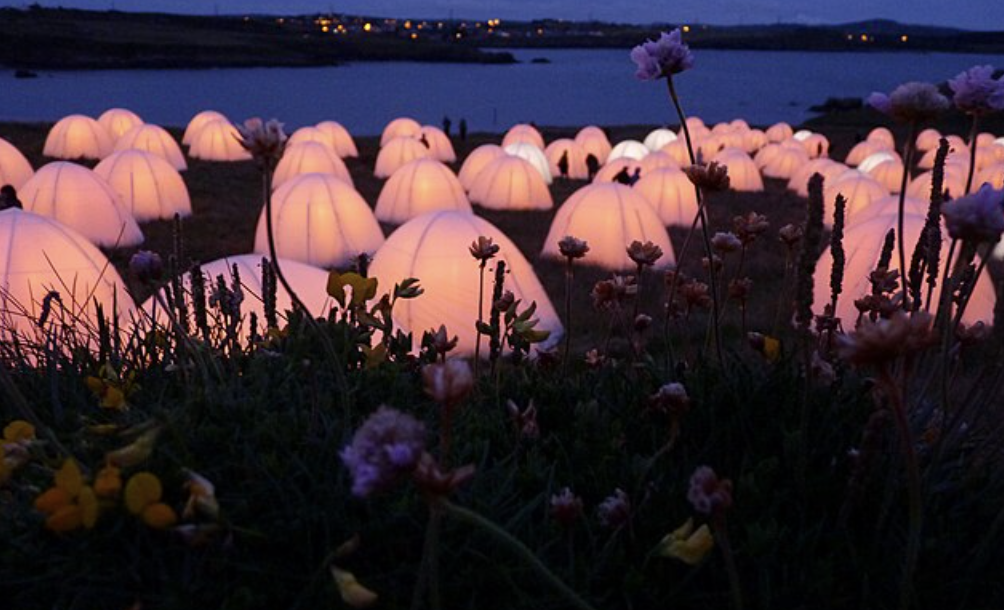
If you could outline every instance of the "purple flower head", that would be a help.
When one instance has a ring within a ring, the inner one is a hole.
[[[409,415],[382,405],[376,412],[371,415],[356,432],[351,443],[342,450],[340,457],[353,478],[352,493],[360,497],[368,497],[374,493],[389,489],[403,476],[414,470],[423,452],[425,443],[425,430],[421,422]]]
[[[989,242],[996,243],[1004,231],[1004,191],[994,190],[990,184],[984,183],[977,192],[944,204],[942,210],[948,232],[952,238],[975,243]]]
[[[566,526],[570,525],[582,514],[583,508],[583,503],[581,499],[573,493],[570,488],[565,487],[556,494],[552,495],[550,499],[550,510],[551,514],[561,525]]]
[[[601,525],[611,529],[616,529],[626,524],[630,518],[631,514],[631,503],[626,493],[619,488],[615,490],[614,494],[606,498],[597,508],[597,515]]]
[[[694,509],[703,514],[712,515],[719,514],[732,506],[732,482],[727,479],[721,481],[709,466],[701,466],[696,469],[690,480],[690,486],[687,497]]]
[[[631,58],[638,66],[636,77],[642,80],[653,80],[682,72],[693,67],[694,58],[688,46],[682,42],[681,30],[678,28],[669,33],[663,32],[657,41],[649,40],[633,48],[630,54]]]
[[[941,94],[935,86],[929,83],[915,82],[910,82],[899,86],[889,95],[875,92],[870,95],[867,101],[868,105],[898,121],[909,123],[919,122],[935,118],[949,107],[950,103],[946,97]]]
[[[970,68],[948,81],[949,88],[954,92],[953,100],[957,108],[965,113],[982,115],[1004,110],[1004,78],[995,80],[993,76],[994,70],[992,66],[984,65]]]

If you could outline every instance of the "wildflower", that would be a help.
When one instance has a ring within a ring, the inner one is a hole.
[[[646,314],[639,314],[635,316],[633,324],[634,330],[638,333],[643,333],[650,328],[653,321],[652,317]]]
[[[794,247],[802,238],[803,231],[801,227],[793,224],[787,224],[778,231],[779,239],[790,249]]]
[[[89,376],[85,378],[85,384],[99,402],[99,406],[103,408],[121,411],[129,408],[127,397],[134,392],[136,388],[131,375],[121,377],[106,363],[99,370],[97,376]]]
[[[752,280],[746,277],[731,279],[728,285],[728,293],[730,298],[743,302],[747,299],[748,296],[753,284]]]
[[[558,493],[551,496],[550,501],[551,516],[562,525],[567,526],[571,525],[583,513],[583,503],[581,499],[572,492],[570,488],[565,487]]]
[[[107,453],[105,459],[108,464],[122,468],[127,468],[135,466],[145,461],[151,455],[160,432],[160,427],[155,427],[145,432],[130,444],[117,450]]]
[[[182,513],[183,518],[190,519],[197,513],[201,513],[211,519],[217,519],[219,515],[219,504],[215,495],[215,487],[212,482],[194,471],[185,470],[189,480],[184,484],[189,493],[189,498]]]
[[[371,415],[355,433],[351,443],[341,451],[340,456],[353,478],[352,493],[360,497],[367,497],[375,493],[389,489],[403,476],[414,470],[422,454],[425,442],[425,428],[419,421],[409,415],[382,405],[376,412]]]
[[[949,100],[940,93],[933,84],[918,82],[909,82],[899,86],[889,95],[873,92],[869,97],[866,103],[880,112],[900,121],[910,123],[933,119],[949,108]]]
[[[683,384],[676,382],[673,382],[662,385],[657,392],[648,398],[650,407],[657,411],[669,414],[672,417],[677,418],[689,411],[691,401]]]
[[[161,501],[163,493],[163,487],[158,477],[150,472],[143,471],[132,475],[126,484],[123,496],[126,508],[130,513],[138,516],[145,524],[154,529],[165,529],[175,524],[178,519],[172,508]]]
[[[445,325],[441,325],[438,330],[430,334],[432,348],[435,350],[436,354],[444,355],[453,350],[458,345],[458,337],[455,335],[450,339]]]
[[[416,484],[426,495],[437,497],[445,497],[449,495],[456,489],[473,478],[476,470],[472,463],[450,471],[444,472],[434,458],[425,451],[421,456],[413,473]]]
[[[371,590],[360,584],[353,573],[331,566],[330,570],[338,589],[342,599],[348,606],[355,608],[366,608],[375,604],[378,599],[378,595]]]
[[[994,80],[993,76],[994,70],[992,66],[984,65],[969,68],[948,81],[948,86],[953,92],[953,100],[957,108],[963,112],[975,115],[982,115],[1004,110],[1004,77]]]
[[[162,278],[163,272],[163,263],[159,254],[145,250],[141,250],[136,253],[130,258],[129,265],[129,271],[139,282],[144,284],[156,282]]]
[[[708,257],[702,257],[701,261],[703,270],[707,271],[712,263],[714,264],[714,269],[716,273],[720,272],[723,268],[723,259],[716,254],[709,259]]]
[[[707,192],[715,192],[728,190],[730,186],[730,182],[727,165],[726,166],[713,161],[708,164],[698,164],[689,166],[683,169],[684,172],[692,183],[700,189]]]
[[[732,483],[729,479],[720,480],[712,469],[707,466],[701,466],[696,469],[690,480],[690,486],[687,497],[694,509],[699,512],[708,515],[717,515],[732,507]]]
[[[35,429],[33,425],[26,421],[22,420],[14,420],[3,428],[2,440],[0,440],[0,447],[10,444],[21,444],[35,439]]]
[[[236,126],[240,135],[239,142],[244,149],[251,153],[253,158],[260,163],[268,167],[274,166],[282,156],[287,137],[283,130],[283,124],[274,119],[270,119],[267,123],[256,117],[246,120],[243,125]]]
[[[587,366],[594,369],[603,366],[607,359],[599,350],[594,348],[587,351],[584,356],[584,360]]]
[[[751,332],[747,334],[747,339],[751,347],[762,355],[766,359],[770,362],[775,362],[780,358],[781,352],[781,344],[779,340],[771,336],[755,332]]]
[[[588,253],[590,249],[586,241],[578,239],[572,236],[566,236],[558,242],[559,252],[568,259],[576,259],[584,257]]]
[[[984,242],[996,243],[1004,230],[1004,191],[994,190],[990,184],[984,183],[976,193],[944,203],[941,209],[948,232],[952,238],[976,244]]]
[[[637,294],[638,287],[634,276],[623,276],[615,274],[608,280],[603,280],[595,284],[592,293],[594,305],[597,309],[615,309],[620,307],[625,300]]]
[[[653,80],[663,77],[669,77],[693,67],[694,58],[688,46],[682,42],[682,34],[678,27],[669,33],[663,32],[657,41],[649,40],[633,48],[630,54],[631,58],[637,65],[636,77],[642,80]]]
[[[505,290],[500,298],[493,303],[494,310],[501,312],[505,312],[509,310],[515,302],[515,296],[511,291]]]
[[[642,242],[634,240],[627,249],[628,256],[639,266],[653,266],[663,255],[662,249],[657,245],[650,241]]]
[[[492,238],[483,236],[479,236],[469,247],[469,251],[474,258],[482,262],[482,264],[486,263],[489,259],[494,258],[496,254],[500,251],[500,247],[494,243]]]
[[[748,245],[756,240],[757,237],[768,230],[770,226],[767,216],[765,216],[752,211],[744,215],[738,215],[733,218],[733,225],[735,233],[744,245]]]
[[[712,247],[717,251],[723,253],[729,253],[737,251],[741,249],[743,245],[739,238],[734,234],[730,232],[716,232],[711,241]]]
[[[121,491],[122,485],[121,470],[117,467],[113,465],[106,465],[97,474],[94,484],[94,492],[99,498],[108,499],[113,499],[117,497]]]
[[[511,400],[507,401],[506,409],[512,421],[517,432],[521,437],[533,440],[537,439],[540,433],[537,418],[537,410],[531,398],[528,405],[525,409],[521,410],[517,404]]]
[[[656,551],[660,556],[674,558],[692,566],[699,564],[714,547],[714,539],[707,524],[703,525],[695,530],[693,520],[691,517],[681,526],[663,538],[660,542]]]
[[[708,285],[702,282],[692,280],[683,284],[680,288],[680,293],[686,303],[688,311],[695,307],[703,309],[708,309],[712,304]]]
[[[925,312],[916,312],[912,316],[902,311],[895,311],[890,318],[873,321],[864,319],[855,332],[837,336],[837,350],[840,357],[854,365],[884,364],[904,355],[915,355],[936,342],[937,338],[931,327],[933,318]]]
[[[93,489],[85,484],[82,474],[76,462],[72,458],[66,460],[55,474],[53,487],[39,495],[34,502],[34,508],[47,515],[45,524],[46,528],[57,533],[64,533],[83,527],[87,529],[93,528],[98,518],[99,506]]]
[[[466,361],[457,359],[445,362],[426,365],[421,369],[426,393],[438,403],[447,406],[454,406],[462,401],[474,388],[474,379],[471,367]]]
[[[597,508],[597,515],[601,525],[611,529],[615,529],[627,524],[631,516],[631,506],[629,498],[625,492],[618,488],[612,495],[603,500]]]

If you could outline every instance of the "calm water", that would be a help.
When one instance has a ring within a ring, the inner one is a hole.
[[[145,71],[44,72],[39,79],[17,80],[9,69],[0,74],[0,120],[54,120],[73,112],[96,116],[111,106],[129,107],[151,123],[183,126],[194,113],[211,107],[237,120],[256,115],[281,118],[290,128],[335,118],[357,135],[377,134],[391,118],[407,114],[424,123],[439,124],[443,116],[466,117],[471,130],[501,130],[516,122],[533,121],[542,125],[580,126],[587,124],[655,124],[672,121],[663,85],[637,81],[626,50],[527,50],[514,52],[521,64],[503,66],[411,63],[359,63],[336,68],[281,68]],[[740,116],[757,125],[783,120],[796,123],[811,116],[807,108],[832,96],[865,96],[874,90],[885,91],[907,80],[942,81],[975,64],[1002,64],[1000,56],[947,54],[750,52],[746,51],[698,51],[698,67],[678,78],[678,87],[688,112],[714,122]],[[550,64],[529,64],[534,57],[547,57]]]

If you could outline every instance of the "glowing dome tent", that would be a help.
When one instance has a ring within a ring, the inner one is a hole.
[[[222,121],[231,122],[226,116],[219,112],[212,110],[205,110],[198,113],[190,120],[182,137],[182,143],[186,145],[190,145],[201,128],[208,123],[215,121]]]
[[[34,172],[29,162],[23,154],[13,145],[0,137],[0,186],[9,184],[18,190],[33,176]]]
[[[977,136],[976,141],[978,147],[987,146],[994,144],[996,137],[993,133],[987,132],[980,132]]]
[[[845,159],[845,164],[853,167],[858,166],[869,157],[877,153],[892,150],[879,143],[863,140],[852,147]]]
[[[67,160],[80,159],[99,160],[112,153],[115,145],[110,133],[94,119],[83,115],[70,115],[58,121],[52,128],[48,134],[44,145],[43,154],[48,157]]]
[[[543,138],[539,131],[534,126],[527,124],[517,124],[510,128],[504,136],[501,144],[503,148],[515,144],[526,143],[534,146],[541,150],[545,149],[545,143]]]
[[[915,145],[917,149],[922,152],[925,152],[938,147],[940,143],[941,135],[938,130],[932,128],[928,128],[923,130],[918,134]]]
[[[558,177],[562,175],[558,164],[563,157],[567,160],[567,178],[578,180],[588,180],[588,170],[585,159],[587,154],[584,148],[572,139],[563,138],[552,141],[544,151],[548,162],[549,170],[552,176]]]
[[[887,128],[883,127],[874,127],[866,137],[866,140],[878,144],[887,149],[895,149],[896,146],[894,134]]]
[[[753,160],[743,151],[736,149],[725,149],[714,157],[714,161],[727,167],[731,189],[740,192],[759,192],[764,190],[763,180]]]
[[[671,226],[690,227],[698,210],[696,194],[693,184],[681,169],[664,168],[645,175],[633,187],[634,191],[643,196],[651,205],[664,225]]]
[[[765,131],[768,141],[778,143],[790,139],[794,134],[792,127],[788,124],[784,122],[780,122],[773,125]]]
[[[99,116],[98,121],[111,137],[114,144],[122,135],[136,127],[143,124],[143,120],[136,114],[130,110],[119,108],[113,108],[106,111]]]
[[[867,207],[856,211],[847,219],[847,227],[863,223],[880,216],[898,216],[899,195],[890,195],[875,200]],[[905,213],[926,216],[930,202],[908,196],[904,200]]]
[[[651,152],[643,143],[635,140],[624,140],[614,146],[607,158],[607,163],[623,157],[631,159],[640,160]]]
[[[393,224],[400,224],[428,212],[446,210],[473,213],[471,205],[459,180],[447,166],[433,158],[422,158],[410,162],[394,172],[384,185],[379,196],[375,209],[376,218],[381,221]]]
[[[306,141],[287,147],[275,168],[275,173],[272,179],[272,188],[277,189],[296,177],[306,174],[330,174],[352,187],[352,178],[343,162],[334,153],[330,146],[314,141]]]
[[[782,149],[780,145],[772,142],[764,146],[757,151],[753,157],[754,162],[761,171],[770,162],[779,155]]]
[[[679,168],[680,166],[674,158],[660,150],[649,153],[645,158],[637,163],[641,170],[641,175],[647,175],[647,173],[664,168]]]
[[[690,154],[685,140],[681,138],[664,146],[660,151],[668,155],[676,161],[680,167],[685,167],[691,165]]]
[[[850,170],[844,172],[834,179],[824,181],[824,222],[828,228],[832,224],[836,198],[838,194],[843,196],[846,202],[845,215],[846,222],[850,222],[861,213],[869,209],[877,202],[889,196],[889,191],[868,175],[856,170]]]
[[[550,170],[548,160],[542,149],[528,143],[523,142],[509,145],[502,147],[506,154],[518,157],[528,162],[541,176],[545,183],[549,185],[554,181]]]
[[[824,158],[828,156],[830,146],[830,142],[823,134],[813,133],[801,141],[802,144],[811,159]]]
[[[695,140],[695,152],[699,160],[707,161],[711,159],[725,148],[726,144],[724,139],[718,136],[706,136]]]
[[[985,183],[989,183],[993,188],[999,190],[1004,188],[1004,163],[998,163],[987,167],[978,173],[973,182],[973,191],[978,190],[979,186]]]
[[[241,304],[242,323],[237,333],[241,343],[246,345],[250,332],[249,324],[251,312],[255,314],[259,325],[258,332],[264,335],[265,329],[262,282],[262,254],[245,254],[225,257],[201,265],[201,272],[208,290],[217,283],[217,279],[220,275],[229,288],[235,279],[232,269],[236,266],[244,298]],[[280,258],[279,262],[284,275],[304,305],[313,316],[320,317],[327,314],[334,302],[327,293],[328,272],[304,263]],[[151,297],[140,306],[145,314],[141,323],[149,326],[149,317],[153,317],[158,325],[165,326],[169,324],[168,318],[155,298]],[[276,295],[276,310],[282,319],[293,306],[291,299],[281,282],[277,282]],[[222,336],[225,332],[225,323],[214,308],[209,308],[209,324]],[[185,274],[183,281],[186,300],[190,300],[191,283],[190,274]],[[187,311],[194,311],[189,301]],[[189,325],[194,325],[194,321],[189,321]]]
[[[947,190],[951,198],[957,198],[964,195],[967,176],[966,172],[950,164],[946,164],[942,186],[942,190]],[[933,171],[926,171],[913,178],[908,184],[907,191],[908,196],[923,200],[929,200],[931,195]]]
[[[395,324],[405,332],[412,332],[417,342],[425,330],[433,330],[445,324],[450,334],[459,337],[455,355],[466,356],[473,354],[477,339],[475,323],[478,319],[479,287],[479,271],[477,261],[471,258],[467,247],[481,236],[490,237],[500,248],[498,255],[489,264],[493,266],[498,261],[506,262],[505,288],[513,292],[515,299],[521,300],[521,311],[536,301],[535,317],[539,319],[537,329],[550,331],[551,335],[541,348],[546,349],[559,343],[562,333],[561,322],[548,296],[529,263],[511,240],[492,224],[472,214],[457,212],[441,211],[428,213],[411,220],[397,229],[377,252],[370,266],[370,276],[378,278],[381,287],[390,287],[408,277],[418,278],[425,292],[417,298],[399,301],[394,309]]]
[[[787,147],[782,146],[776,155],[762,167],[762,174],[767,177],[783,179],[788,180],[803,165],[809,161],[808,153],[805,152],[804,149]]]
[[[103,253],[79,233],[52,219],[17,209],[0,212],[0,330],[0,338],[10,341],[13,334],[30,338],[36,337],[38,317],[42,310],[42,301],[50,291],[59,291],[61,305],[72,317],[64,321],[76,325],[80,331],[97,331],[96,302],[109,318],[116,310],[121,320],[133,309],[132,301],[120,277]],[[60,306],[55,305],[50,320],[61,319]]]
[[[601,168],[594,177],[593,183],[607,183],[614,182],[623,171],[626,171],[628,177],[632,178],[637,174],[639,178],[642,176],[642,161],[626,157],[622,157],[610,161]]]
[[[742,139],[743,147],[748,153],[752,154],[759,150],[768,144],[769,141],[766,135],[762,130],[757,129],[753,129],[746,132],[742,135]]]
[[[870,274],[876,267],[886,233],[898,224],[898,214],[887,214],[874,217],[847,227],[844,234],[843,243],[846,258],[842,293],[838,301],[837,316],[842,319],[845,330],[853,328],[859,314],[854,304],[855,300],[871,293]],[[968,324],[978,321],[992,323],[995,298],[993,288],[987,274],[982,274],[962,320]],[[816,312],[821,314],[824,306],[830,302],[830,277],[833,261],[828,248],[821,256],[815,269],[814,306]],[[908,264],[926,220],[926,214],[906,213],[904,217],[906,259]],[[948,247],[947,240],[942,241],[941,261],[946,259]],[[899,270],[898,257],[893,255],[890,265],[890,270]],[[935,303],[939,301],[940,281],[932,296]],[[925,284],[924,297],[927,293]]]
[[[663,128],[657,128],[649,133],[642,143],[651,151],[658,151],[666,145],[678,139],[677,134],[671,130]]]
[[[253,157],[240,143],[238,130],[228,121],[217,120],[205,124],[198,132],[190,144],[189,157],[210,161],[231,162],[249,160]]]
[[[903,164],[899,154],[889,149],[881,149],[864,158],[857,166],[857,170],[867,173],[871,171],[876,166],[883,162],[892,160]]]
[[[328,132],[312,126],[308,126],[299,128],[290,135],[286,143],[287,147],[295,146],[300,144],[309,143],[314,143],[322,145],[326,147],[336,156],[338,156],[333,140]]]
[[[549,190],[538,170],[522,158],[506,155],[496,159],[489,164],[478,174],[470,191],[470,201],[488,209],[513,211],[520,210],[546,210],[553,207],[553,201]]]
[[[163,158],[179,171],[187,170],[187,165],[179,145],[165,129],[156,125],[145,124],[134,128],[120,137],[117,141],[114,148],[115,152],[132,149],[141,150],[155,154]]]
[[[663,222],[646,198],[630,187],[613,183],[587,185],[571,195],[558,211],[552,223],[541,256],[557,259],[563,259],[557,244],[563,237],[571,235],[588,242],[590,250],[582,260],[586,263],[617,271],[628,271],[636,269],[637,264],[628,257],[626,249],[634,241],[650,241],[661,248],[664,254],[655,264],[655,269],[662,269],[672,266],[675,262],[674,250]]]
[[[587,156],[591,154],[595,157],[600,165],[606,163],[612,147],[606,134],[603,130],[595,126],[587,126],[578,131],[574,139],[577,143],[582,146]]]
[[[891,193],[899,193],[902,187],[903,169],[903,163],[895,159],[888,159],[878,163],[869,169],[866,173],[878,182]]]
[[[449,138],[442,130],[434,126],[428,125],[423,125],[417,137],[420,141],[424,140],[428,145],[431,157],[443,163],[454,163],[457,159],[456,154]]]
[[[315,173],[297,176],[280,187],[273,196],[272,212],[273,232],[278,258],[293,260],[319,267],[344,267],[359,253],[372,254],[383,242],[384,238],[376,218],[366,201],[348,184],[332,175]],[[266,217],[264,207],[259,216],[255,237],[254,253],[269,254]]]
[[[319,173],[330,174],[342,180],[351,186],[354,182],[345,164],[333,151],[329,146],[316,142],[304,142],[286,148],[282,157],[276,167],[273,179],[273,189],[276,189],[297,176],[312,173]]]
[[[110,186],[90,169],[73,163],[65,162],[52,162],[42,167],[23,187],[18,195],[26,210],[54,219],[73,229],[96,245],[107,247],[125,247],[138,245],[143,242],[143,235],[133,217]]]
[[[838,176],[848,170],[847,166],[836,162],[826,158],[820,158],[811,160],[804,164],[795,171],[788,182],[787,189],[796,192],[799,196],[808,197],[808,183],[810,179],[814,174],[819,173],[824,177],[824,185],[829,183]]]
[[[429,148],[413,137],[398,137],[387,142],[380,150],[376,158],[374,174],[376,178],[388,178],[399,168],[414,160],[432,156]]]
[[[959,143],[951,144],[948,155],[946,159],[946,163],[951,163],[955,162],[968,165],[970,152],[968,147],[964,143],[960,144]],[[917,167],[921,169],[932,169],[936,158],[937,148],[926,151],[917,163]]]
[[[318,123],[315,127],[322,132],[327,135],[334,148],[337,155],[342,159],[349,158],[355,158],[359,156],[358,150],[350,133],[344,126],[335,121],[328,120]]]
[[[458,178],[463,187],[469,191],[473,184],[478,174],[482,170],[490,163],[497,158],[506,154],[501,146],[493,144],[486,144],[479,146],[469,153],[461,167]]]
[[[141,222],[159,219],[172,219],[176,213],[185,218],[192,214],[190,197],[182,177],[168,162],[158,156],[139,150],[128,150],[114,153],[95,166],[94,172],[107,183],[116,194],[120,201],[136,220]]]
[[[408,117],[402,117],[393,120],[386,125],[382,133],[380,144],[381,148],[385,146],[394,139],[403,137],[408,138],[416,138],[421,130],[421,125],[413,119]]]

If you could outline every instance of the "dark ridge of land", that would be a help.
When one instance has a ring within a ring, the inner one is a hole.
[[[497,49],[518,48],[629,48],[669,28],[684,26],[686,41],[696,48],[789,51],[880,51],[1004,53],[1004,31],[979,32],[940,27],[908,25],[885,20],[816,26],[785,24],[730,26],[667,24],[636,25],[556,20],[515,21],[427,20],[359,16],[333,13],[282,17],[273,15],[207,16],[52,9],[32,6],[26,10],[0,7],[0,65],[16,69],[120,69],[325,66],[351,61],[410,61],[476,63],[514,63],[513,55]]]
[[[324,34],[312,20],[300,19],[188,16],[147,13],[134,13],[32,8],[28,10],[0,9],[0,65],[21,69],[115,69],[327,66],[349,61],[392,61],[397,60],[469,63],[513,63],[510,53],[482,51],[474,46],[448,43],[431,37],[414,39],[380,35],[368,36]]]

